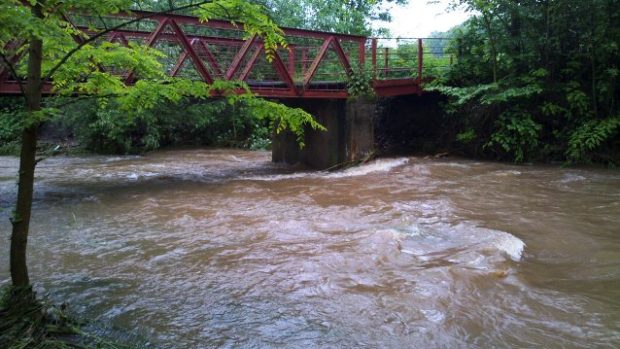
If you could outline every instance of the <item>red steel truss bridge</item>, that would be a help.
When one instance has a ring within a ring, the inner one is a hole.
[[[129,14],[120,14],[104,18],[72,15],[70,19],[73,25],[89,35],[129,20],[145,17],[140,21],[110,32],[101,39],[125,45],[139,43],[153,47],[165,53],[162,63],[170,76],[189,78],[210,83],[216,80],[232,80],[245,81],[254,94],[270,98],[313,98],[336,99],[349,97],[347,82],[353,74],[359,74],[360,68],[372,81],[372,86],[377,96],[393,96],[423,93],[423,82],[430,80],[435,72],[450,65],[453,57],[444,53],[444,39],[387,39],[282,27],[288,46],[278,49],[271,62],[266,60],[262,40],[256,37],[247,38],[240,25],[221,20],[200,21],[195,17],[172,14],[159,14],[141,11],[134,11]],[[0,95],[21,94],[17,80],[4,65],[0,65]],[[123,72],[126,82],[130,84],[134,79],[131,73]],[[45,82],[44,93],[52,93],[51,82]],[[11,58],[15,64],[19,64],[23,57],[17,54]],[[12,42],[14,52],[17,45]]]

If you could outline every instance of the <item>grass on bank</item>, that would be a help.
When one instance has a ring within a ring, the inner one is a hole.
[[[71,145],[66,143],[47,141],[40,141],[37,146],[37,156],[46,157],[61,155],[87,155],[94,154],[93,152],[88,150],[81,146]],[[17,141],[11,141],[4,144],[0,143],[0,156],[20,156],[21,144]]]
[[[15,141],[13,142],[9,142],[4,144],[0,144],[0,156],[19,156],[20,149],[20,145],[19,142]]]
[[[7,349],[82,349],[86,348],[109,349],[125,349],[147,347],[143,344],[128,344],[120,343],[100,337],[99,335],[90,333],[84,330],[86,323],[81,323],[67,313],[66,305],[56,306],[50,304],[45,300],[37,299],[35,292],[31,288],[23,289],[17,289],[9,287],[5,287],[0,290],[0,348]]]

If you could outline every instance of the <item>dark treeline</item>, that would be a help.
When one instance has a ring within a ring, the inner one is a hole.
[[[113,100],[103,103],[99,100],[70,101],[59,109],[55,116],[42,125],[41,132],[42,140],[48,144],[72,147],[78,145],[80,149],[99,153],[118,154],[138,153],[170,146],[203,146],[232,147],[254,149],[266,149],[270,147],[271,130],[267,121],[258,120],[252,115],[253,108],[241,102],[232,105],[223,100],[197,101],[187,98],[177,104],[163,101],[153,108],[140,114],[139,117],[125,117],[122,110],[116,106]],[[19,147],[19,137],[21,129],[20,100],[16,98],[4,98],[0,100],[4,108],[0,120],[0,154],[17,154]]]
[[[434,88],[448,96],[442,127],[446,129],[444,140],[451,148],[464,154],[516,161],[551,161],[620,163],[620,116],[617,99],[620,94],[618,82],[620,55],[620,0],[575,1],[571,0],[523,1],[493,0],[459,0],[454,5],[466,6],[475,14],[472,18],[448,34],[453,38],[449,48],[459,59],[436,84]]]

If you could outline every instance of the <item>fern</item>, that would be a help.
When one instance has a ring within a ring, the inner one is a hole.
[[[451,99],[450,107],[455,108],[455,109],[463,106],[470,102],[479,98],[486,93],[490,91],[494,91],[498,89],[498,85],[494,83],[490,84],[486,84],[469,87],[460,87],[438,86],[433,86],[426,89],[429,91],[434,91],[439,92],[447,96]]]
[[[366,70],[362,67],[358,67],[348,78],[347,82],[347,86],[349,95],[353,97],[372,96],[374,95],[374,91],[371,84],[372,78],[370,74],[369,70]]]
[[[601,120],[591,120],[578,127],[570,136],[566,155],[569,160],[576,161],[588,161],[587,154],[595,150],[618,133],[620,129],[620,116],[616,116]]]
[[[534,121],[532,117],[529,113],[514,109],[503,113],[502,114],[496,124],[497,130],[491,136],[491,140],[484,146],[487,147],[495,145],[500,146],[502,150],[509,154],[513,157],[515,162],[520,163],[525,161],[530,153],[539,145],[539,136],[542,126]]]
[[[470,143],[477,138],[477,136],[476,131],[470,128],[456,135],[456,140],[462,144],[466,144]]]
[[[513,101],[517,99],[523,99],[531,97],[539,94],[543,92],[543,89],[537,84],[531,84],[521,87],[512,87],[498,90],[494,93],[485,94],[481,99],[481,103],[487,105],[491,105],[499,103],[505,103]]]

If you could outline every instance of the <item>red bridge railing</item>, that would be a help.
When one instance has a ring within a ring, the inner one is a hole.
[[[201,80],[210,83],[216,80],[244,80],[256,95],[273,98],[348,98],[347,82],[349,77],[362,71],[370,71],[375,91],[378,95],[387,96],[421,93],[426,71],[425,56],[429,54],[423,45],[431,39],[370,39],[364,36],[341,34],[282,27],[288,46],[277,50],[271,63],[265,59],[263,43],[259,37],[247,38],[240,27],[227,21],[215,20],[200,22],[196,17],[135,11],[130,15],[118,15],[104,18],[72,15],[70,19],[74,26],[88,34],[95,34],[96,30],[115,25],[137,17],[146,17],[140,21],[109,33],[104,40],[125,45],[132,43],[145,44],[166,53],[162,63],[169,75]],[[0,65],[0,94],[19,94],[20,90],[15,79],[4,66]],[[130,84],[136,79],[131,72],[115,72],[123,76],[126,83]],[[23,57],[16,55],[11,58],[13,62],[19,64]],[[21,44],[14,42],[7,49],[16,48]],[[53,93],[49,81],[45,92]]]

